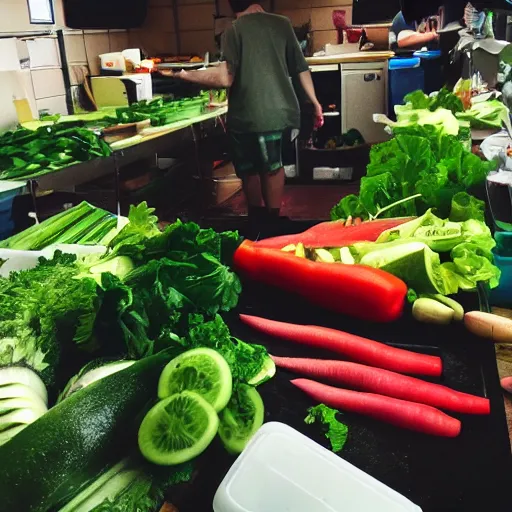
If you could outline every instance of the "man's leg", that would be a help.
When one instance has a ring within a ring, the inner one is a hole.
[[[246,175],[242,177],[243,189],[249,208],[255,208],[262,207],[262,202],[263,202],[260,177],[257,173],[253,175]]]
[[[265,169],[260,175],[262,196],[267,210],[272,218],[279,217],[283,194],[285,181],[285,175],[283,161],[283,138],[287,136],[283,131],[259,135],[259,141],[262,159]]]
[[[285,175],[284,168],[281,168],[276,171],[271,173],[263,173],[261,176],[261,191],[265,205],[272,216],[278,216],[281,208],[283,194],[285,182]]]

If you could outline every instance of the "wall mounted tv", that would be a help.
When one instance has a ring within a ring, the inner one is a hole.
[[[355,25],[367,25],[391,22],[396,15],[400,10],[400,0],[353,0],[353,18],[352,23]]]
[[[63,0],[65,18],[67,27],[77,29],[124,29],[140,27],[144,22],[146,18],[148,5],[148,0]]]

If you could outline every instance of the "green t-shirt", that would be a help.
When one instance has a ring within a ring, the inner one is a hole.
[[[234,76],[234,80],[229,95],[228,130],[239,133],[264,133],[300,127],[300,112],[299,103],[290,79],[309,69],[301,50],[290,21],[286,17],[265,13],[255,13],[242,16],[223,34],[223,56]]]

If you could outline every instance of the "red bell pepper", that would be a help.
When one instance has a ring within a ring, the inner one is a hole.
[[[281,249],[289,245],[303,243],[305,247],[316,248],[320,248],[341,247],[364,241],[376,241],[380,234],[389,229],[392,229],[405,223],[411,220],[411,218],[398,218],[396,219],[389,219],[377,220],[347,227],[343,221],[323,222],[312,227],[304,232],[299,234],[287,235],[266,239],[256,242],[258,247],[267,248]]]
[[[384,271],[365,266],[315,262],[276,250],[257,247],[253,242],[244,241],[235,252],[233,260],[235,269],[249,279],[282,289],[301,296],[313,303],[332,311],[376,322],[390,322],[399,318],[402,313],[407,292],[407,285],[398,278]]]

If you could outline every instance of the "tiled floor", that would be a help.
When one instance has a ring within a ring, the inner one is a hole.
[[[281,212],[281,215],[297,220],[324,220],[329,219],[331,208],[341,200],[344,196],[354,193],[358,193],[359,187],[359,183],[349,183],[342,185],[286,185]],[[228,201],[217,207],[209,209],[205,215],[206,217],[233,216],[241,216],[247,214],[245,199],[242,192],[240,192]]]

